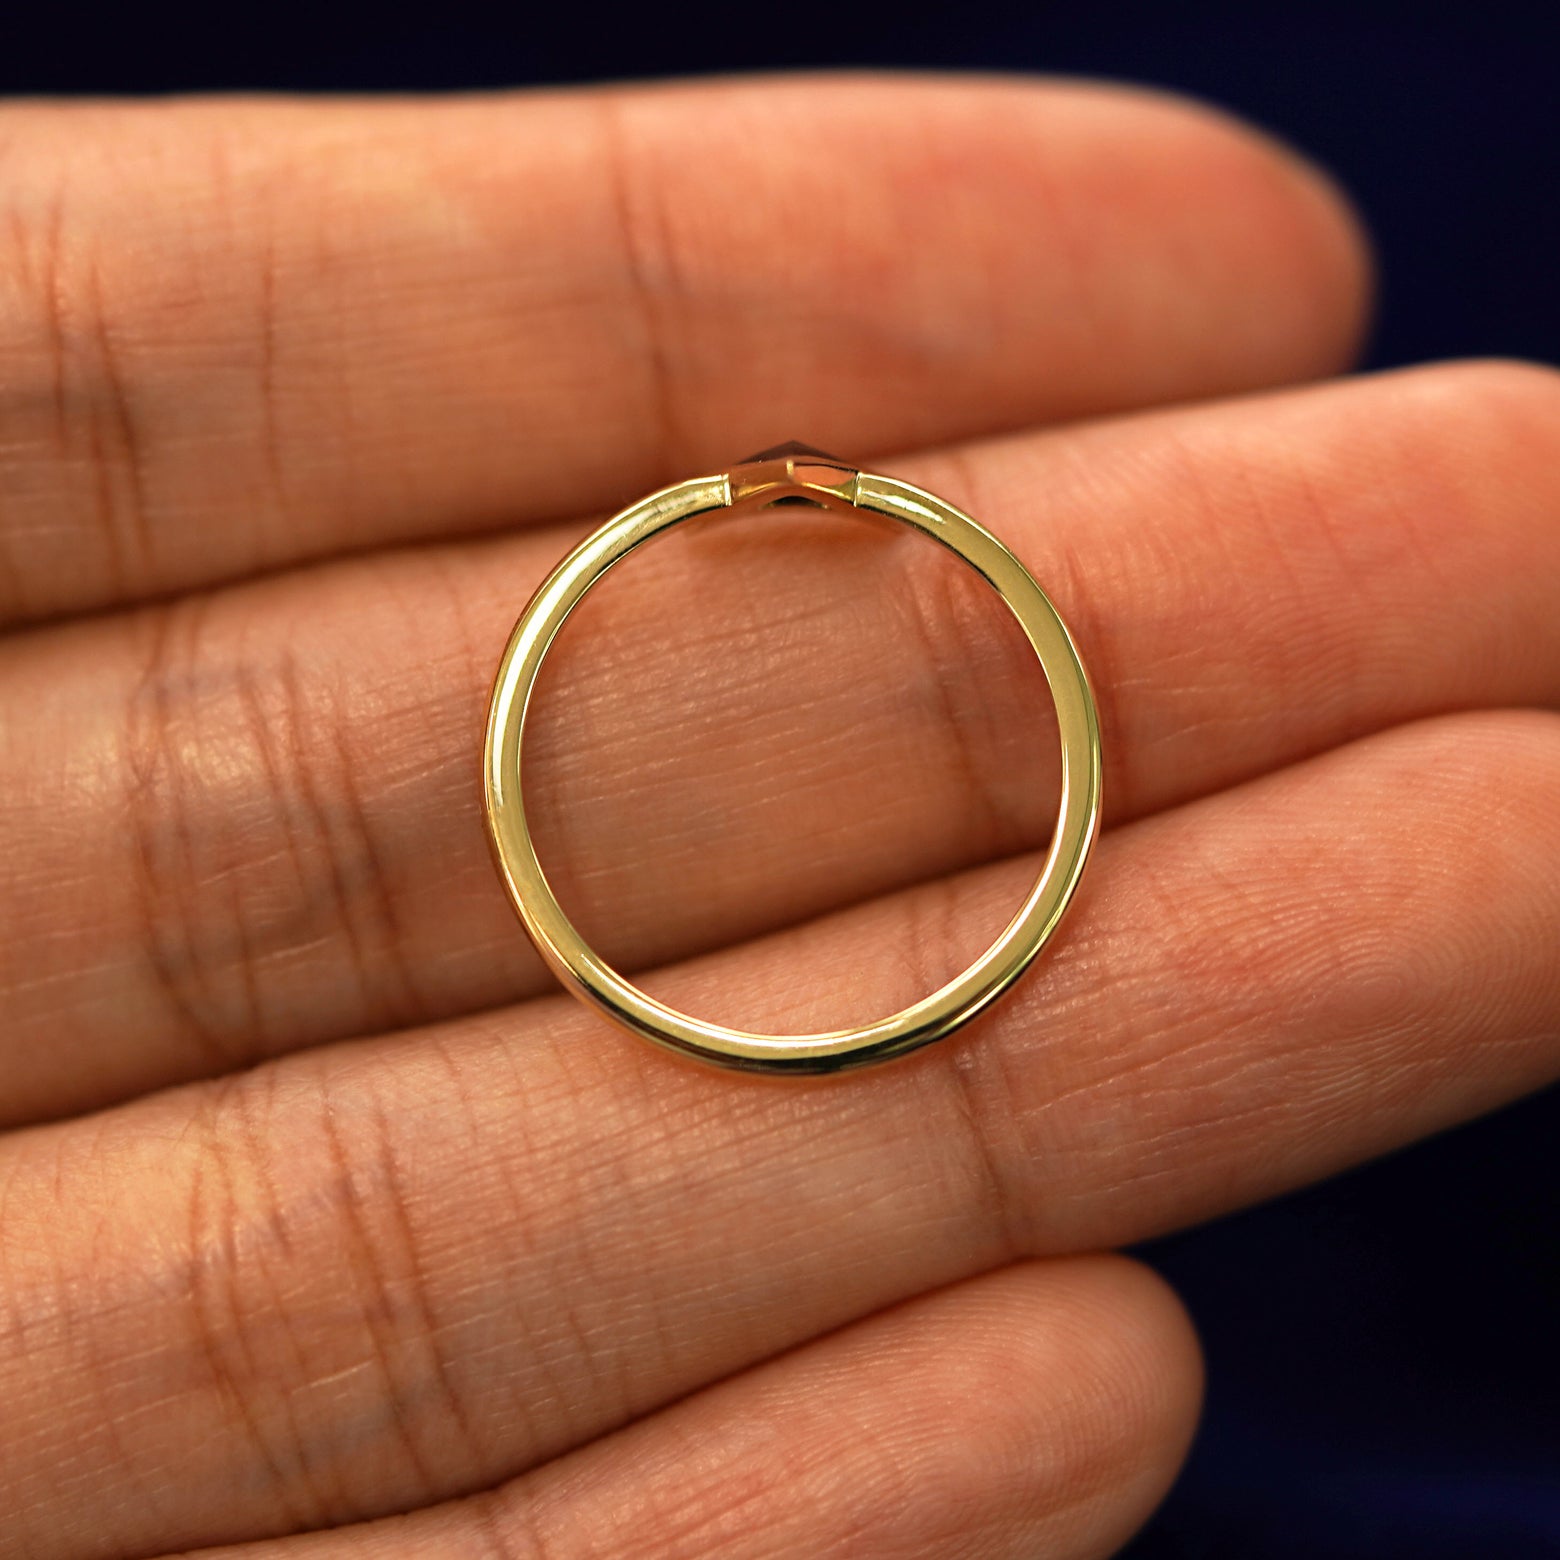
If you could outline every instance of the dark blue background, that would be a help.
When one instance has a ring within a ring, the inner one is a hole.
[[[1203,94],[1280,132],[1333,168],[1363,207],[1377,240],[1384,281],[1370,364],[1497,352],[1560,361],[1560,3],[1466,5],[1137,3],[866,7],[762,4],[748,8],[546,6],[373,12],[325,0],[309,8],[274,5],[257,15],[127,5],[109,14],[37,7],[0,25],[0,91],[125,91],[231,87],[364,89],[481,86],[790,65],[874,64],[1072,71],[1137,79]],[[1560,1555],[1560,1218],[1560,1095],[1552,1093],[1324,1186],[1151,1247],[1147,1253],[1186,1296],[1204,1333],[1211,1375],[1206,1423],[1187,1472],[1160,1516],[1129,1552],[1139,1560],[1523,1560]]]

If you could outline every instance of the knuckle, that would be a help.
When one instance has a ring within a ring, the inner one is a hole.
[[[285,1336],[290,1324],[287,1309],[254,1305],[251,1300],[264,1246],[290,1243],[280,1207],[273,1197],[271,1241],[257,1240],[247,1208],[250,1188],[269,1184],[268,1168],[255,1151],[253,1134],[233,1129],[243,1085],[214,1085],[205,1097],[200,1145],[191,1162],[187,1195],[187,1232],[184,1317],[190,1356],[216,1405],[215,1422],[246,1449],[241,1453],[291,1523],[315,1525],[325,1514],[309,1478],[299,1476],[309,1451],[292,1433],[290,1415],[280,1411],[286,1393],[270,1362],[296,1354],[296,1339]]]
[[[26,619],[142,593],[189,578],[188,550],[170,547],[167,522],[191,503],[192,430],[211,433],[234,400],[231,376],[213,377],[201,363],[251,360],[258,407],[250,449],[225,439],[224,457],[253,467],[249,506],[233,525],[245,523],[256,539],[242,551],[252,558],[273,532],[249,517],[256,501],[285,511],[278,360],[280,282],[272,249],[254,236],[272,229],[283,198],[249,170],[259,160],[231,142],[246,134],[198,107],[35,105],[7,113],[9,135],[0,147],[6,178],[0,190],[0,346],[8,365],[3,397],[8,457],[29,470],[13,505],[28,547],[9,562],[0,551],[0,615]],[[193,225],[187,233],[152,222],[141,244],[124,243],[126,220],[142,221],[136,176],[150,159],[173,170],[166,191]],[[210,503],[210,483],[195,482],[196,498]],[[176,406],[167,393],[170,383],[184,387]]]
[[[156,541],[149,511],[149,429],[128,363],[121,296],[126,293],[121,260],[111,260],[101,232],[74,215],[73,173],[61,166],[44,169],[35,202],[19,198],[9,208],[11,270],[21,302],[6,330],[24,366],[11,397],[22,445],[75,483],[73,511],[94,543],[88,568],[115,590],[131,590],[151,575]]]
[[[250,1470],[299,1527],[364,1516],[376,1477],[357,1460],[352,1426],[371,1425],[395,1480],[431,1500],[449,1494],[461,1471],[482,1457],[434,1309],[435,1297],[394,1131],[373,1095],[356,1090],[350,1106],[335,1098],[323,1076],[300,1116],[293,1093],[286,1164],[277,1156],[271,1069],[208,1085],[189,1177],[184,1319],[189,1357],[214,1406],[215,1421],[232,1441],[224,1461]],[[327,1384],[351,1381],[350,1392],[332,1391],[306,1416],[289,1406]],[[286,1308],[273,1303],[279,1288],[293,1297]],[[307,1177],[296,1174],[299,1159],[314,1168]]]
[[[341,712],[309,685],[287,632],[267,633],[264,658],[250,654],[251,637],[209,624],[207,608],[193,600],[159,610],[150,631],[143,671],[128,701],[123,745],[129,819],[145,956],[153,982],[196,1047],[201,1070],[243,1066],[296,1039],[287,1026],[300,996],[334,992],[339,1024],[374,1023],[402,996],[384,973],[400,969],[395,899],[353,772]],[[345,963],[357,979],[327,979]]]
[[[319,1131],[332,1174],[328,1224],[330,1245],[346,1275],[341,1289],[358,1297],[360,1314],[367,1319],[362,1345],[371,1358],[383,1406],[408,1471],[430,1499],[449,1487],[449,1462],[481,1458],[462,1389],[442,1344],[434,1295],[394,1130],[380,1102],[369,1093],[364,1111],[339,1112],[327,1093],[321,1100]]]
[[[256,1026],[255,989],[249,978],[246,898],[217,891],[222,875],[206,821],[213,813],[213,793],[232,772],[229,754],[210,744],[205,726],[207,675],[201,649],[201,626],[195,607],[164,609],[153,621],[141,675],[127,703],[123,750],[126,796],[145,953],[150,975],[168,1010],[217,1070],[253,1059],[243,1052],[241,1037]],[[224,842],[230,865],[236,832]]]

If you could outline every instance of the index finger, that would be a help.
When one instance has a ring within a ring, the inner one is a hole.
[[[1140,91],[1054,83],[886,78],[783,79],[414,101],[197,100],[149,105],[17,105],[0,110],[0,624],[213,583],[342,550],[590,512],[793,435],[861,456],[1042,421],[1307,377],[1341,365],[1359,329],[1364,267],[1358,233],[1338,198],[1295,158],[1210,111]]]

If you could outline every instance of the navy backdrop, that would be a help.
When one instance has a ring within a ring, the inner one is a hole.
[[[1332,167],[1363,206],[1376,238],[1384,277],[1371,366],[1449,355],[1503,353],[1560,361],[1560,4],[1336,4],[1129,3],[860,7],[789,2],[748,9],[563,7],[370,12],[350,4],[191,12],[145,4],[96,15],[62,5],[4,18],[0,92],[70,92],[229,88],[344,89],[465,87],[794,65],[867,64],[1072,71],[1142,80],[1203,94],[1282,133]],[[1560,1095],[1551,1093],[1323,1186],[1146,1249],[1187,1298],[1205,1337],[1211,1377],[1206,1421],[1188,1470],[1158,1518],[1130,1549],[1131,1560],[1526,1560],[1560,1555],[1560,1182]]]

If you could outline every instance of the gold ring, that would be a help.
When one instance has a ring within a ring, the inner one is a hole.
[[[747,1071],[798,1074],[828,1073],[883,1060],[946,1037],[994,1002],[1023,974],[1056,930],[1075,892],[1097,834],[1101,804],[1101,744],[1096,704],[1077,647],[1051,602],[1019,560],[994,536],[947,502],[901,481],[865,472],[805,445],[787,444],[758,454],[725,473],[689,480],[653,493],[615,515],[566,556],[536,592],[516,625],[501,661],[491,699],[484,754],[486,818],[495,857],[514,907],[545,961],[568,989],[628,1029],[671,1050]],[[1039,875],[1022,905],[992,945],[968,969],[930,995],[890,1017],[855,1028],[790,1036],[753,1033],[708,1023],[657,1002],[610,967],[583,941],[557,900],[539,862],[526,817],[521,780],[522,748],[529,702],[543,659],[564,622],[597,581],[637,548],[684,521],[746,501],[869,513],[906,524],[954,552],[991,585],[1017,619],[1042,666],[1055,705],[1062,756],[1059,817]]]

